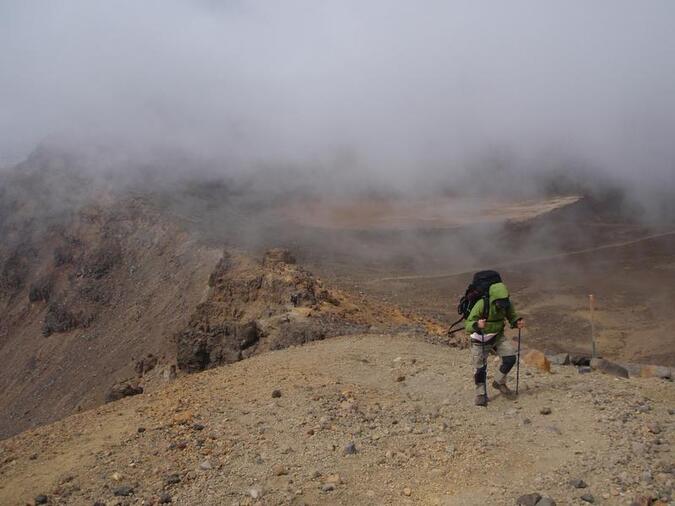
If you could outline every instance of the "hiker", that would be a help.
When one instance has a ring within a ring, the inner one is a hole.
[[[515,307],[509,298],[509,293],[505,284],[500,281],[489,285],[488,295],[477,300],[473,306],[466,320],[465,328],[471,339],[471,351],[472,363],[475,369],[474,378],[476,392],[475,405],[480,406],[487,406],[487,359],[490,352],[494,352],[501,357],[501,364],[492,386],[508,397],[512,397],[512,390],[506,385],[507,375],[517,361],[516,353],[512,345],[504,335],[505,321],[508,321],[512,328],[522,329],[524,325],[524,319],[518,317]],[[489,309],[485,310],[486,301]]]

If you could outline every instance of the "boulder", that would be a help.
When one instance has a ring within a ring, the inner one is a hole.
[[[535,506],[542,498],[541,494],[535,493],[529,493],[531,494],[526,494],[519,497],[516,502],[518,506]]]
[[[582,355],[571,355],[570,357],[570,361],[573,365],[578,366],[589,366],[590,364],[590,357]]]
[[[630,377],[632,378],[641,376],[641,372],[642,366],[641,364],[629,363],[623,363],[619,364],[622,365],[628,372]]]
[[[549,361],[543,353],[537,350],[531,350],[523,356],[521,360],[525,364],[529,366],[535,367],[540,370],[546,372],[551,372],[551,365]]]
[[[640,377],[647,378],[651,378],[672,379],[672,369],[668,367],[655,365],[645,365],[640,368]]]
[[[628,371],[622,366],[616,363],[600,358],[595,358],[590,361],[590,366],[594,369],[609,375],[616,376],[614,377],[628,378],[629,376]]]
[[[565,353],[557,353],[559,354],[549,355],[547,357],[551,364],[558,365],[569,365],[570,363],[570,358],[569,354]]]
[[[142,386],[129,383],[121,383],[113,386],[106,395],[105,402],[113,402],[128,396],[132,396],[142,394],[144,390]]]

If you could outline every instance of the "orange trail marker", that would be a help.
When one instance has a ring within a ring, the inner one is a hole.
[[[595,300],[594,295],[590,294],[589,297],[590,316],[591,330],[592,355],[592,358],[596,358],[596,345],[594,329],[594,310]]]

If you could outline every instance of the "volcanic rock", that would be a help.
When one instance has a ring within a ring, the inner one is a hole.
[[[106,396],[106,402],[111,402],[116,401],[125,397],[137,395],[142,394],[144,390],[142,386],[136,384],[128,383],[122,383],[113,386],[111,388]]]
[[[531,350],[522,357],[522,361],[527,365],[534,367],[544,372],[550,372],[550,362],[543,353],[537,350]]]
[[[263,266],[272,266],[280,264],[296,264],[296,260],[294,256],[288,250],[281,248],[276,248],[267,251],[263,258]]]
[[[624,367],[620,365],[601,358],[593,358],[590,362],[590,366],[594,369],[599,371],[616,377],[625,378],[629,378],[629,373]]]

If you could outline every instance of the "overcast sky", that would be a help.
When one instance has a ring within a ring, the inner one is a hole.
[[[534,169],[550,157],[573,158],[630,180],[673,183],[675,166],[675,2],[669,1],[428,1],[188,1],[0,0],[0,161],[18,160],[44,140],[80,147],[103,143],[139,157],[170,150],[232,167],[317,167],[405,183],[423,177],[440,178],[459,172],[493,152],[508,152],[517,163]]]

